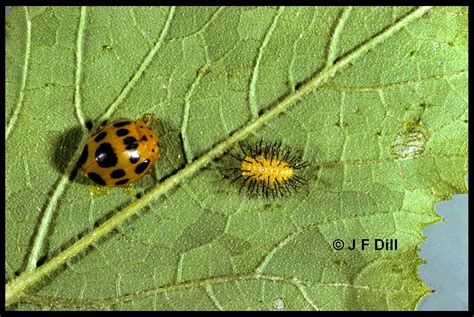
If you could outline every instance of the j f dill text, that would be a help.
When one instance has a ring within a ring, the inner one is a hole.
[[[355,239],[347,240],[346,242],[340,239],[334,239],[333,244],[334,249],[339,250],[345,249],[352,250],[360,250],[365,251],[363,250],[386,251],[396,251],[398,248],[398,243],[397,239],[377,239],[379,238],[372,239],[365,238],[361,239]]]

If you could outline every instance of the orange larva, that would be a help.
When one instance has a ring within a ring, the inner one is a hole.
[[[240,166],[233,169],[239,174],[232,182],[240,179],[242,182],[239,192],[246,186],[249,194],[263,196],[267,198],[274,198],[282,197],[296,191],[302,185],[308,184],[303,177],[297,175],[299,170],[309,165],[308,163],[302,160],[300,155],[294,154],[290,148],[282,146],[281,142],[268,143],[261,140],[253,147],[249,146],[248,144],[244,147],[240,145],[243,156],[239,156],[231,155],[240,162]]]

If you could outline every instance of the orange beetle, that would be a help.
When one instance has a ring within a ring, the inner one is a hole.
[[[158,149],[158,138],[154,131],[149,128],[150,116],[146,115],[144,118],[135,121],[127,119],[119,119],[104,125],[90,135],[80,158],[79,163],[85,175],[95,183],[99,185],[111,187],[121,186],[122,187],[128,187],[130,183],[137,181],[140,177],[148,172],[159,158]]]

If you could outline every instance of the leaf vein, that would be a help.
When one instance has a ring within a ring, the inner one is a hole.
[[[142,35],[143,37],[147,42],[150,47],[154,46],[152,41],[149,37],[144,31],[138,22],[136,16],[135,12],[133,7],[131,7],[129,13],[130,11],[130,14],[133,24]]]
[[[314,23],[316,19],[316,7],[313,12],[313,16],[308,28],[303,29],[303,30],[299,35],[295,41],[294,40],[292,51],[292,57],[289,64],[288,69],[288,83],[290,91],[295,91],[295,85],[296,85],[293,72],[293,69],[297,53],[297,49],[299,42],[303,37],[305,33],[306,30],[310,30],[313,26]]]
[[[402,81],[394,83],[361,87],[356,87],[344,86],[328,83],[321,84],[321,88],[341,91],[345,91],[354,93],[369,92],[376,92],[395,89],[402,87],[406,85],[417,85],[428,81],[441,80],[449,80],[449,78],[465,74],[467,74],[467,70],[465,70],[446,76],[435,76],[417,79],[418,80],[410,80]]]
[[[331,66],[334,62],[337,56],[337,49],[341,34],[344,28],[344,26],[346,22],[349,17],[352,10],[352,6],[351,8],[350,6],[343,9],[340,16],[330,41],[328,53],[326,61],[326,67],[327,67]]]
[[[163,43],[166,36],[169,30],[170,25],[174,15],[175,7],[171,7],[166,21],[159,38],[155,45],[149,52],[135,73],[132,78],[127,84],[119,95],[112,103],[106,111],[98,121],[101,122],[108,119],[115,112],[117,108],[125,99],[128,94],[138,81],[146,69],[150,64],[154,58]]]
[[[298,288],[306,302],[313,308],[317,311],[319,311],[320,310],[309,297],[306,290],[303,285],[303,284],[299,282],[295,282],[296,287]]]
[[[465,94],[460,93],[452,83],[449,79],[449,77],[446,77],[444,78],[448,85],[451,90],[460,98],[467,104],[468,104],[468,100],[467,99],[464,95]],[[467,72],[466,73],[467,75]]]
[[[46,238],[46,235],[49,229],[51,220],[58,201],[65,189],[68,182],[69,175],[72,168],[72,163],[70,163],[68,167],[68,172],[60,178],[59,182],[47,204],[35,237],[29,258],[27,263],[26,272],[30,272],[35,269]],[[76,61],[77,65],[76,70],[76,85],[75,98],[76,112],[81,123],[83,130],[87,130],[80,107],[80,97],[79,88],[81,68],[82,50],[82,38],[86,14],[85,7],[81,7],[81,16],[78,28],[77,41],[77,50]]]
[[[186,162],[188,163],[192,162],[193,156],[191,146],[188,139],[187,134],[187,129],[191,104],[190,100],[193,94],[194,90],[199,83],[205,72],[200,72],[198,71],[196,76],[188,91],[185,96],[185,101],[184,105],[183,118],[181,128],[181,134]],[[207,49],[205,49],[207,62],[203,68],[208,68],[209,62],[207,55]]]
[[[190,37],[200,34],[206,30],[209,26],[218,16],[223,10],[226,7],[219,7],[213,14],[209,20],[205,23],[201,29],[195,32],[185,36],[168,39],[166,42],[173,42],[179,40],[183,40]]]
[[[258,266],[256,270],[255,271],[257,275],[259,275],[263,272],[270,262],[275,254],[280,250],[283,248],[290,242],[298,235],[305,230],[302,226],[298,228],[293,232],[292,232],[284,238],[272,249]]]
[[[80,89],[82,68],[83,53],[82,55],[84,29],[86,17],[86,8],[84,5],[81,9],[80,20],[77,34],[76,43],[76,62],[75,85],[75,90],[74,103],[76,111],[76,115],[81,125],[83,132],[87,133],[87,129],[83,112],[81,106],[81,96]]]
[[[207,284],[205,288],[207,294],[212,301],[215,306],[220,310],[223,311],[225,310],[221,304],[220,303],[213,291],[211,284]]]
[[[281,276],[265,275],[241,274],[242,275],[213,277],[199,280],[185,282],[177,285],[168,285],[136,293],[126,294],[122,295],[121,298],[112,298],[89,300],[65,299],[26,295],[22,298],[21,302],[40,306],[73,307],[103,309],[113,305],[118,305],[122,303],[145,298],[159,294],[163,294],[170,304],[173,304],[167,293],[180,290],[196,288],[211,284],[218,285],[231,282],[236,283],[244,281],[264,281],[279,282],[298,287],[298,285],[305,286],[333,287],[334,288],[349,288],[359,290],[366,290],[378,292],[419,293],[419,289],[399,288],[378,288],[367,285],[357,285],[346,283],[327,283],[290,278]]]
[[[182,278],[182,274],[184,258],[184,254],[180,254],[177,268],[176,279],[176,284],[178,284],[180,283]]]
[[[31,20],[29,14],[28,9],[25,5],[24,8],[26,24],[26,37],[25,54],[23,66],[21,83],[18,101],[14,111],[6,127],[5,140],[6,142],[12,130],[16,123],[19,114],[22,108],[24,97],[24,92],[26,85],[27,75],[28,71],[30,54],[31,48]]]
[[[259,48],[257,57],[254,66],[252,70],[252,74],[251,81],[249,87],[249,93],[248,97],[251,114],[253,119],[256,119],[258,116],[258,107],[256,97],[256,89],[261,59],[262,61],[263,52],[268,43],[275,28],[277,23],[280,16],[284,12],[284,8],[285,7],[281,6],[276,13],[270,26],[267,31],[261,46]]]

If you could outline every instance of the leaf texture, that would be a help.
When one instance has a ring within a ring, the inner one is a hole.
[[[455,194],[467,192],[467,7],[412,8],[408,7],[177,7],[14,7],[6,22],[7,60],[6,95],[6,302],[10,310],[109,310],[412,310],[429,291],[416,272],[422,260],[417,253],[419,244],[424,241],[423,228],[441,219],[434,211],[434,204]],[[152,112],[160,138],[161,158],[151,176],[142,179],[132,187],[139,198],[117,187],[102,195],[95,193],[86,177],[73,169],[88,132],[87,123],[123,117],[137,118]],[[298,151],[310,165],[304,172],[310,184],[294,195],[273,201],[249,197],[221,173],[230,164],[225,151],[237,151],[237,142],[259,140],[280,141]],[[398,250],[334,250],[332,241],[340,239],[346,242],[363,239],[398,239]]]

